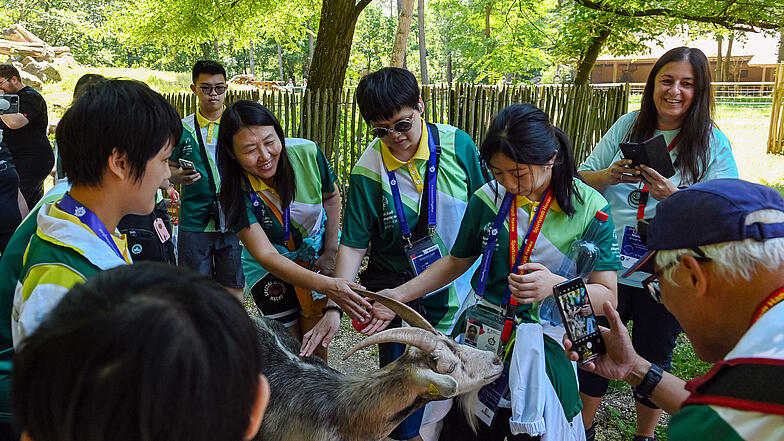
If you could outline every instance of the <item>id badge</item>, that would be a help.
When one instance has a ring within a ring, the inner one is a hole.
[[[407,255],[410,264],[415,276],[420,274],[432,264],[441,258],[442,256],[440,249],[430,236],[427,236],[415,242],[410,246],[405,246],[404,249]]]
[[[165,243],[171,236],[162,219],[157,217],[153,223],[154,228],[161,243]]]
[[[620,255],[622,264],[625,269],[631,268],[635,262],[643,256],[648,250],[643,243],[642,239],[636,228],[630,226],[626,226],[623,235]]]
[[[489,427],[491,427],[494,416],[497,410],[500,400],[508,388],[508,382],[509,378],[508,373],[503,372],[501,376],[492,383],[481,388],[478,394],[479,399],[474,410],[475,415]]]
[[[463,343],[481,350],[486,350],[497,354],[502,344],[501,337],[504,325],[503,320],[497,312],[489,310],[478,305],[468,309],[466,313],[466,323],[464,331]]]

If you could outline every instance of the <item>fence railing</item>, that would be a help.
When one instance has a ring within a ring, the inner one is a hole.
[[[554,124],[564,130],[573,142],[575,160],[581,162],[615,121],[628,109],[628,85],[577,87],[571,85],[495,86],[456,84],[421,86],[421,93],[425,106],[425,116],[428,121],[449,124],[465,130],[479,145],[493,117],[500,109],[513,103],[530,102],[546,112]],[[371,139],[369,127],[360,115],[354,87],[348,87],[338,90],[318,90],[307,93],[276,90],[231,90],[227,92],[227,104],[239,99],[248,99],[260,102],[277,116],[287,137],[301,137],[317,141],[329,158],[341,182],[346,186],[349,172]],[[192,94],[181,93],[165,95],[182,116],[189,114],[196,110],[196,97]]]
[[[764,108],[772,105],[775,82],[714,82],[711,84],[714,97],[714,101],[717,106],[752,108]],[[645,83],[629,83],[631,99],[638,99],[642,95]]]
[[[784,154],[784,118],[782,106],[784,99],[784,64],[778,64],[776,68],[775,79],[775,83],[772,100],[771,114],[767,147],[767,153],[771,153]]]

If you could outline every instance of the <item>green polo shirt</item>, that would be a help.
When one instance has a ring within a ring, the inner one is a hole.
[[[217,197],[220,187],[220,177],[216,165],[216,151],[220,118],[216,121],[208,121],[197,112],[182,119],[183,129],[182,136],[178,144],[174,149],[169,159],[175,163],[180,159],[185,159],[194,163],[195,169],[202,177],[191,185],[182,185],[179,225],[180,230],[192,232],[211,232],[220,231],[214,224],[214,220],[208,215],[208,207]],[[197,116],[207,154],[208,164],[205,164],[195,130],[194,120]],[[216,188],[210,187],[207,171],[207,166],[211,169]]]
[[[429,152],[427,148],[427,132],[424,128],[417,154],[411,160],[413,168],[407,163],[395,164],[389,157],[388,148],[377,138],[368,146],[351,172],[346,205],[344,210],[341,244],[354,248],[364,249],[370,247],[370,261],[374,267],[391,272],[410,271],[410,266],[403,248],[405,244],[395,210],[387,170],[390,165],[394,167],[406,219],[412,231],[419,219],[422,181],[425,175]],[[452,126],[436,124],[441,152],[437,177],[436,233],[434,239],[443,255],[447,254],[455,242],[457,231],[471,195],[485,183],[476,146],[466,133]],[[460,278],[449,286],[449,291],[445,298],[425,298],[428,319],[441,331],[451,331],[457,311],[470,290],[469,279]]]

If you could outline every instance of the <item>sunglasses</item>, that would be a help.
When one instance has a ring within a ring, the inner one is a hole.
[[[413,118],[413,113],[412,116],[406,119],[401,120],[397,122],[393,125],[392,129],[382,128],[372,128],[371,133],[374,136],[378,138],[383,138],[390,135],[392,132],[397,133],[405,133],[411,130],[413,126],[411,119]]]
[[[654,272],[653,274],[642,281],[643,286],[655,302],[660,304],[663,303],[661,293],[659,279],[664,272],[680,263],[680,255],[677,260]],[[698,248],[692,248],[699,256],[692,256],[699,262],[706,263],[712,261],[712,259],[706,256],[702,250]]]
[[[217,95],[221,95],[227,90],[227,86],[223,85],[219,85],[221,86],[199,86],[199,87],[204,94],[209,95],[213,92],[214,90]]]

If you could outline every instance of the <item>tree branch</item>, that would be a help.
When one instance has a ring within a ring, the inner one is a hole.
[[[579,4],[587,8],[600,11],[607,12],[622,16],[631,17],[663,16],[705,23],[716,24],[727,28],[733,30],[757,32],[761,29],[777,30],[783,25],[774,23],[753,21],[744,19],[739,17],[713,16],[706,16],[694,15],[670,9],[662,8],[655,8],[630,11],[621,9],[617,9],[597,1],[589,0],[574,0]]]

